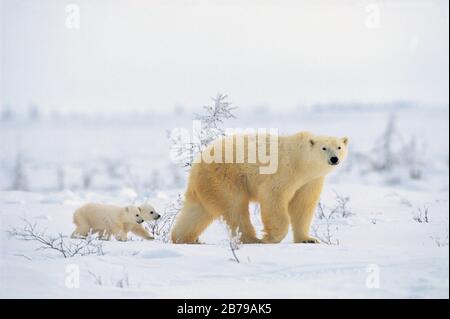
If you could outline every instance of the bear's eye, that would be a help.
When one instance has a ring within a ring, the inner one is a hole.
[[[323,147],[322,150],[325,151],[328,149],[325,147]]]
[[[152,212],[151,210],[150,214],[154,214],[153,210]]]
[[[139,217],[139,214],[136,214],[136,217]]]
[[[341,148],[341,146],[339,146],[338,149],[339,151]]]

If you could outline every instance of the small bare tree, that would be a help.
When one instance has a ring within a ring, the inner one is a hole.
[[[320,241],[329,245],[339,245],[339,240],[335,238],[334,233],[338,231],[338,227],[334,225],[334,220],[341,218],[348,218],[355,214],[351,212],[348,206],[350,199],[348,196],[344,196],[336,192],[335,193],[335,205],[330,208],[326,207],[320,200],[317,206],[316,214],[318,221],[311,227],[313,236],[317,238]]]
[[[335,191],[336,205],[336,213],[340,215],[343,218],[347,218],[351,216],[353,214],[348,207],[348,202],[349,204],[350,198],[347,196],[343,196],[336,192]]]
[[[175,201],[171,202],[164,210],[162,215],[160,219],[152,221],[148,223],[150,231],[156,239],[160,240],[165,243],[170,243],[170,232],[173,225],[176,217],[182,207],[183,201],[183,197],[180,195],[178,195]]]
[[[221,126],[225,120],[232,119],[236,118],[233,112],[236,108],[228,101],[228,96],[224,94],[217,94],[215,98],[212,98],[213,104],[205,106],[204,107],[206,114],[202,115],[197,115],[196,119],[201,121],[204,128],[200,133],[201,134],[200,139],[202,144],[202,148],[204,148],[217,138],[225,135],[225,130]]]
[[[397,158],[395,154],[394,144],[397,137],[397,123],[395,115],[392,115],[389,119],[385,130],[375,143],[372,153],[378,154],[372,161],[372,166],[375,170],[380,171],[390,171],[394,165],[396,165]]]
[[[382,215],[381,214],[380,212],[374,212],[376,213],[372,213],[370,218],[370,222],[375,225],[378,223],[378,216]]]
[[[61,254],[64,258],[68,258],[76,256],[97,255],[104,255],[103,244],[99,239],[91,235],[90,235],[85,239],[70,239],[60,233],[57,236],[47,235],[45,230],[40,230],[36,223],[32,223],[25,218],[23,219],[24,225],[19,228],[11,228],[7,232],[11,238],[16,238],[20,240],[37,242],[41,245],[36,250],[53,250]]]
[[[233,258],[231,260],[236,261],[234,262],[240,263],[240,260],[237,255],[236,251],[239,250],[242,245],[241,237],[241,233],[238,228],[236,231],[233,231],[225,221],[221,218],[220,222],[225,228],[227,234],[226,245],[229,249],[231,252]]]
[[[201,121],[202,125],[202,130],[199,132],[195,132],[196,135],[193,140],[197,142],[190,141],[186,143],[180,135],[167,133],[170,141],[172,150],[176,156],[178,162],[184,167],[191,167],[195,157],[207,147],[211,142],[220,137],[225,136],[225,130],[220,126],[227,120],[236,118],[233,112],[236,108],[228,101],[228,96],[224,94],[217,94],[216,97],[212,98],[213,104],[204,106],[205,114],[195,116],[195,120]]]
[[[319,219],[321,219],[320,223],[315,223],[311,228],[313,236],[317,238],[319,241],[324,243],[328,245],[339,245],[339,240],[334,237],[334,232],[338,230],[338,226],[334,226],[332,221],[337,213],[337,209],[336,207],[328,211],[323,204],[319,203],[318,207],[318,211]]]
[[[425,143],[421,142],[418,138],[413,137],[408,140],[402,137],[397,128],[397,119],[393,114],[389,119],[386,128],[379,138],[377,139],[373,148],[368,156],[363,155],[358,158],[353,156],[355,160],[364,161],[370,163],[369,171],[372,170],[380,173],[391,172],[395,169],[407,169],[408,174],[410,179],[419,179],[423,178],[425,160],[423,158]]]
[[[423,174],[423,170],[425,163],[422,157],[423,151],[425,147],[423,144],[419,145],[419,142],[417,138],[413,137],[408,143],[404,145],[402,149],[401,154],[403,154],[403,160],[405,165],[408,169],[410,178],[418,180],[422,178]]]
[[[178,162],[184,167],[190,168],[192,165],[196,156],[204,150],[211,142],[220,137],[225,136],[225,130],[221,125],[227,120],[236,118],[233,112],[236,108],[228,100],[228,95],[219,93],[212,100],[212,105],[207,105],[203,107],[205,113],[200,115],[195,115],[195,120],[201,121],[202,125],[202,130],[194,133],[198,135],[194,137],[194,142],[185,142],[180,135],[168,134],[168,137],[171,144],[171,149],[175,154]],[[176,216],[181,209],[182,205],[182,198],[179,194],[175,205],[171,204],[166,208],[167,216],[163,216],[160,220],[150,223],[155,237],[160,237],[163,242],[169,242],[169,234]]]
[[[447,228],[446,235],[444,236],[430,236],[430,237],[436,245],[438,247],[448,247],[449,245],[449,233]]]

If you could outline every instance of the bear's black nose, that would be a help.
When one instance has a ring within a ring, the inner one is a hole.
[[[333,165],[337,165],[339,162],[339,158],[335,156],[334,156],[330,158],[330,163]]]

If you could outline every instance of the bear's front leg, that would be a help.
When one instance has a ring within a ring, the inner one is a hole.
[[[152,240],[154,239],[142,226],[138,225],[139,226],[135,226],[131,231],[136,235],[148,240]]]
[[[272,193],[262,200],[260,200],[262,221],[264,225],[264,236],[262,240],[263,243],[277,243],[281,241],[286,235],[288,231],[289,225],[288,204],[286,200],[284,200],[283,196],[278,196]]]
[[[299,189],[289,203],[289,212],[295,243],[319,243],[319,241],[309,235],[310,228],[312,221],[320,196],[324,182],[324,178],[321,177],[306,184]]]

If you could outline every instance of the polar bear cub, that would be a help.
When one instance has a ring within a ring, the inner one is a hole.
[[[126,241],[128,232],[132,232],[142,238],[150,240],[154,239],[141,224],[145,221],[156,220],[161,217],[150,204],[146,204],[139,206],[128,206],[124,207],[92,203],[89,203],[77,209],[74,213],[73,220],[76,228],[71,237],[74,238],[85,238],[90,233],[98,233],[99,237],[108,241],[112,234],[118,241]]]

